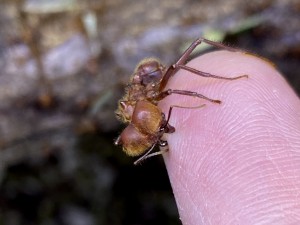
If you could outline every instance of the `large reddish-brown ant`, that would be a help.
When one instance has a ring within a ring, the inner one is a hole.
[[[167,69],[157,59],[151,58],[147,58],[141,61],[137,66],[125,90],[125,94],[119,102],[116,114],[119,120],[128,125],[121,134],[115,141],[115,145],[122,145],[124,152],[130,156],[139,156],[145,154],[133,163],[136,164],[147,158],[163,153],[167,150],[162,150],[157,152],[151,153],[153,149],[156,145],[163,146],[167,146],[167,142],[161,139],[164,133],[171,133],[175,132],[175,128],[169,124],[169,120],[174,107],[185,108],[190,108],[192,107],[170,106],[167,118],[158,106],[158,102],[164,98],[172,94],[186,95],[196,97],[207,100],[214,103],[221,103],[221,101],[212,99],[198,93],[186,90],[169,89],[164,90],[170,78],[180,69],[186,70],[200,76],[228,80],[235,80],[244,77],[248,77],[247,75],[243,75],[231,78],[219,76],[197,70],[187,66],[185,64],[193,50],[203,42],[216,47],[231,51],[239,51],[239,50],[226,46],[220,43],[211,41],[203,38],[197,38],[186,50],[177,62]]]

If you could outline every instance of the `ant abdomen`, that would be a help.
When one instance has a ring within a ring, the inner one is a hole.
[[[136,68],[134,74],[132,78],[132,83],[140,84],[145,86],[149,84],[152,84],[160,82],[164,74],[165,67],[158,60],[154,58],[147,58],[143,60],[142,60]]]

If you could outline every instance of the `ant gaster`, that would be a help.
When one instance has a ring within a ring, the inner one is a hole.
[[[185,90],[170,89],[164,90],[170,78],[180,69],[186,70],[199,76],[227,80],[235,80],[244,77],[248,77],[248,75],[243,75],[229,78],[215,75],[201,71],[195,69],[185,65],[191,53],[197,46],[203,42],[212,46],[235,52],[239,50],[226,46],[220,43],[211,41],[203,38],[198,38],[188,47],[178,61],[168,68],[162,65],[157,59],[151,58],[147,58],[141,61],[137,66],[125,90],[125,94],[118,103],[118,108],[116,111],[117,118],[122,122],[128,125],[122,132],[115,142],[116,145],[122,145],[124,152],[130,156],[139,156],[143,154],[134,164],[138,164],[143,160],[152,156],[164,153],[167,149],[152,153],[153,148],[157,145],[162,147],[167,146],[167,141],[161,139],[165,133],[171,133],[175,132],[175,128],[168,123],[171,116],[172,109],[175,107],[180,108],[198,108],[204,106],[194,107],[170,106],[167,118],[158,106],[159,101],[172,94],[184,95],[201,98],[214,103],[221,103],[221,101],[209,98],[196,92]]]

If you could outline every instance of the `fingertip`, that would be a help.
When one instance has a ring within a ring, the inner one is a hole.
[[[300,140],[299,122],[300,114],[300,108],[299,99],[278,71],[267,61],[247,54],[222,51],[206,54],[188,63],[191,67],[220,76],[225,76],[229,77],[240,76],[237,80],[227,81],[210,78],[203,78],[182,70],[177,73],[168,84],[168,88],[196,91],[212,99],[221,99],[214,102],[219,104],[212,104],[206,101],[185,96],[171,96],[164,100],[162,107],[166,110],[170,104],[190,106],[205,102],[207,106],[199,110],[174,110],[170,122],[176,129],[175,133],[167,135],[170,151],[164,157],[179,210],[180,215],[184,224],[198,224],[194,221],[204,221],[203,223],[223,224],[235,217],[241,219],[246,224],[254,224],[250,221],[259,221],[259,209],[265,217],[268,213],[263,211],[265,204],[271,205],[270,210],[276,204],[282,204],[274,195],[267,192],[281,193],[292,207],[300,206],[293,196],[300,193],[300,183],[294,180],[300,180],[300,164],[294,161],[300,154],[300,144],[296,137]],[[294,188],[291,192],[285,193],[284,186],[277,188],[270,177],[280,180],[284,185],[287,181],[284,176],[291,177],[289,170],[294,171],[294,175],[288,182],[294,183]],[[291,166],[288,171],[282,169],[288,161]],[[257,202],[256,196],[260,196],[263,202]],[[245,205],[250,207],[246,210],[242,210]],[[293,208],[288,209],[300,213]],[[292,129],[292,134],[286,132]],[[274,162],[278,167],[272,166]],[[252,210],[253,215],[248,214]],[[277,157],[273,158],[274,153]]]

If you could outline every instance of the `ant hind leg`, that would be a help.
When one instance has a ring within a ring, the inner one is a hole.
[[[204,77],[219,79],[226,80],[236,80],[242,78],[248,78],[248,75],[242,75],[234,77],[226,77],[220,76],[205,72],[197,70],[193,68],[189,67],[185,65],[178,65],[178,68],[185,70],[197,75]]]
[[[168,82],[169,79],[180,69],[184,69],[189,71],[193,73],[204,77],[208,77],[227,80],[233,80],[238,79],[244,77],[248,77],[248,75],[243,75],[232,78],[229,78],[218,76],[200,71],[194,69],[189,67],[185,66],[185,64],[192,53],[196,47],[202,43],[205,43],[212,46],[217,48],[222,49],[233,52],[240,52],[245,53],[245,51],[239,49],[233,48],[221,43],[213,41],[201,37],[197,39],[196,39],[184,52],[176,63],[169,67],[160,85],[160,90],[163,90]]]

